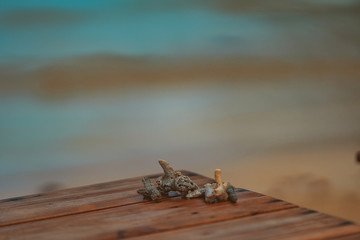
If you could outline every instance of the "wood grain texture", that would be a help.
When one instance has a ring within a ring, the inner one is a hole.
[[[354,234],[343,236],[338,237],[334,238],[331,238],[331,240],[359,240],[360,238],[360,233],[356,233],[358,234]]]
[[[0,201],[0,226],[4,226],[13,224],[69,215],[109,208],[138,203],[144,200],[137,194],[136,189],[143,187],[140,176],[133,178],[87,186],[68,189],[48,193],[5,199]],[[203,176],[187,171],[183,171],[183,173],[190,176],[197,184],[201,185],[212,180]],[[154,181],[160,174],[148,175]]]
[[[145,239],[188,239],[189,236],[194,239],[219,239],[295,239],[329,239],[333,237],[343,236],[347,236],[351,234],[359,233],[359,227],[347,221],[338,218],[334,218],[317,212],[302,208],[293,208],[254,216],[235,219],[208,224],[179,229],[178,230],[149,235]],[[143,239],[141,237],[133,239]]]
[[[136,189],[142,186],[141,177],[58,191],[46,194],[7,199],[0,201],[0,217],[2,226],[0,226],[0,240],[11,239],[116,239],[132,238],[139,239],[203,239],[319,239],[355,239],[360,233],[360,227],[348,221],[313,211],[258,193],[238,188],[236,192],[238,196],[238,203],[223,202],[215,204],[207,204],[201,199],[182,200],[176,193],[167,198],[162,198],[160,202],[153,202],[145,200],[136,193]],[[209,178],[187,171],[182,171],[200,185],[214,181]],[[149,177],[154,178],[160,176],[156,174]]]

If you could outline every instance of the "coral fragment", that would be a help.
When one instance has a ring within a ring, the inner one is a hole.
[[[144,198],[150,199],[153,200],[157,200],[161,199],[161,194],[157,188],[152,184],[149,178],[145,178],[145,176],[142,180],[144,185],[144,188],[140,189],[137,190],[138,193],[144,196]]]
[[[204,188],[201,188],[188,177],[184,175],[180,172],[175,170],[164,160],[159,160],[159,163],[165,173],[156,180],[157,186],[156,188],[147,177],[142,179],[144,186],[145,187],[136,191],[142,195],[146,198],[152,200],[157,200],[161,199],[161,196],[168,196],[170,192],[175,192],[180,193],[182,197],[186,197],[188,199],[202,197],[204,197],[206,203],[214,203],[229,200],[234,203],[237,201],[237,196],[234,188],[229,182],[223,183],[221,176],[221,169],[215,169],[215,183],[208,183],[204,185]]]

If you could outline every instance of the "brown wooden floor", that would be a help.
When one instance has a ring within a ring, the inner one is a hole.
[[[5,199],[0,201],[0,239],[120,239],[124,238],[147,239],[288,239],[360,239],[360,226],[348,221],[294,205],[290,203],[241,188],[237,189],[238,199],[237,203],[224,202],[216,204],[207,204],[201,199],[184,200],[176,196],[169,198],[163,198],[161,202],[152,202],[145,200],[135,191],[142,186],[141,177],[63,190],[50,193]],[[201,186],[212,179],[187,171],[183,171]],[[161,174],[157,174],[150,177],[155,178]]]

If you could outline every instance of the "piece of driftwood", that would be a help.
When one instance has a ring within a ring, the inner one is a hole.
[[[360,227],[352,222],[304,208],[287,202],[241,188],[235,188],[234,191],[239,200],[234,204],[227,201],[209,205],[200,198],[190,200],[182,199],[179,194],[171,197],[162,197],[159,203],[154,204],[150,201],[144,200],[142,196],[137,194],[136,190],[142,187],[142,177],[121,180],[33,195],[0,200],[0,240],[23,240],[28,239],[45,240],[49,239],[56,240],[105,239],[110,240],[131,238],[132,239],[256,239],[318,239],[351,240],[360,239]],[[188,176],[199,186],[209,183],[215,183],[213,179],[188,171],[181,171],[182,174]],[[153,184],[161,174],[146,176]]]

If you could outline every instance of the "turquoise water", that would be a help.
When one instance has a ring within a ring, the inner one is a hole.
[[[359,57],[359,51],[353,51],[358,47],[359,31],[357,27],[358,15],[355,11],[358,1],[275,1],[269,4],[259,2],[255,3],[244,1],[213,1],[209,2],[203,1],[169,1],[155,0],[150,2],[141,0],[131,1],[83,1],[79,2],[69,1],[17,1],[2,1],[0,7],[0,42],[1,50],[0,59],[2,63],[13,62],[17,63],[25,61],[25,66],[42,63],[59,58],[100,53],[106,53],[135,56],[188,56],[201,55],[217,57],[223,55],[239,55],[243,57],[298,58],[310,57],[314,58],[335,57]]]
[[[166,88],[149,90],[143,89],[121,92],[78,96],[60,100],[46,100],[30,96],[4,97],[0,104],[1,113],[0,130],[2,134],[0,141],[1,163],[0,176],[25,172],[31,172],[103,162],[119,159],[129,159],[158,158],[180,152],[191,152],[198,148],[210,162],[216,160],[217,152],[227,152],[231,155],[242,155],[258,153],[284,145],[309,144],[339,138],[360,136],[360,131],[358,105],[360,100],[358,96],[359,84],[342,85],[336,82],[323,84],[311,82],[270,83],[268,84],[240,84],[229,87],[221,86],[194,87],[189,89]]]

